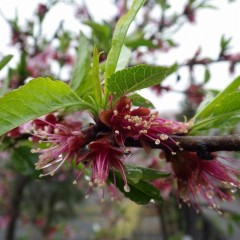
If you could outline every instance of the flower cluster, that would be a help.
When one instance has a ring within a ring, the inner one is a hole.
[[[149,150],[151,145],[155,144],[170,154],[166,155],[167,159],[171,164],[177,184],[177,196],[199,211],[199,204],[201,200],[205,200],[210,207],[220,212],[216,199],[216,196],[223,200],[233,200],[232,189],[240,186],[237,176],[239,172],[228,165],[221,161],[214,155],[212,160],[201,159],[196,152],[185,152],[171,136],[178,134],[186,134],[191,127],[191,123],[185,123],[167,120],[159,117],[156,113],[152,113],[148,108],[140,107],[132,109],[132,101],[126,97],[122,97],[116,104],[114,108],[101,112],[99,118],[101,122],[97,123],[104,128],[90,140],[86,141],[86,132],[79,130],[81,126],[75,123],[69,124],[63,121],[58,122],[54,115],[49,115],[43,120],[36,120],[32,122],[35,129],[32,137],[32,141],[38,141],[45,144],[45,148],[31,150],[40,154],[39,161],[36,165],[36,169],[41,170],[47,168],[54,169],[46,173],[39,176],[53,175],[66,161],[74,160],[77,165],[82,164],[82,167],[73,183],[76,184],[78,180],[82,175],[86,168],[91,167],[91,175],[89,179],[86,197],[88,197],[91,190],[98,187],[102,189],[102,199],[104,199],[104,187],[108,181],[110,173],[114,189],[116,186],[116,171],[119,172],[124,182],[124,192],[130,192],[124,165],[122,158],[127,156],[127,148],[125,148],[125,142],[127,138],[139,141],[146,150]],[[167,188],[169,195],[170,187],[170,182],[165,182],[157,181],[154,183],[157,188]],[[123,146],[126,150],[121,150]],[[222,190],[228,188],[229,191]]]
[[[72,131],[70,127],[65,126],[61,124],[53,124],[49,122],[45,122],[42,120],[37,120],[46,124],[44,127],[39,127],[36,131],[34,129],[33,138],[38,138],[40,143],[45,143],[49,147],[41,149],[41,148],[36,149],[32,149],[32,153],[40,153],[39,161],[36,165],[36,169],[39,170],[43,169],[57,165],[53,170],[45,174],[39,176],[53,175],[63,164],[66,160],[70,160],[75,157],[76,157],[79,152],[80,147],[82,147],[84,143],[84,137],[81,131]]]
[[[38,170],[53,169],[45,173],[40,175],[40,177],[50,175],[54,175],[57,170],[65,163],[63,162],[74,160],[76,165],[83,164],[83,168],[78,174],[75,181],[72,183],[76,184],[78,179],[87,167],[91,167],[92,175],[89,182],[89,186],[86,197],[88,196],[92,188],[99,187],[103,189],[102,195],[102,199],[104,199],[104,187],[108,181],[109,173],[112,170],[113,181],[114,185],[112,186],[113,190],[116,186],[116,178],[114,170],[117,170],[121,175],[124,181],[124,191],[129,192],[130,190],[127,181],[124,164],[120,158],[123,156],[123,151],[119,148],[113,146],[113,142],[109,136],[101,137],[94,141],[92,141],[88,144],[87,148],[85,147],[86,143],[85,134],[81,131],[75,129],[80,125],[73,121],[69,124],[63,120],[60,124],[52,114],[45,117],[45,119],[36,119],[31,123],[34,128],[32,136],[30,140],[43,144],[45,148],[32,149],[32,153],[40,153],[39,160],[35,168]],[[113,198],[117,197],[117,192],[115,189],[111,194]]]
[[[110,128],[113,130],[117,144],[124,147],[125,138],[132,138],[140,141],[145,150],[149,150],[150,148],[149,143],[153,142],[157,145],[160,145],[164,148],[175,154],[171,146],[174,145],[179,145],[169,136],[175,134],[186,134],[191,126],[191,123],[185,123],[174,121],[167,120],[163,118],[158,117],[157,113],[153,113],[147,108],[141,107],[131,110],[132,101],[126,97],[122,97],[113,109],[103,111],[100,115],[100,120]]]
[[[177,196],[181,198],[185,202],[194,207],[198,212],[200,208],[199,204],[201,200],[205,200],[209,206],[209,207],[215,209],[221,215],[217,201],[217,196],[221,199],[226,201],[233,200],[232,194],[236,189],[240,187],[240,182],[236,176],[239,175],[239,171],[233,169],[230,165],[231,162],[225,164],[226,159],[222,159],[225,161],[220,161],[215,155],[213,160],[204,160],[199,158],[195,152],[180,152],[175,156],[170,156],[169,162],[171,162],[174,174],[177,181]],[[223,190],[225,189],[230,190],[230,191]]]
[[[79,174],[78,173],[77,180],[81,176],[84,170],[91,165],[92,173],[91,177],[89,181],[89,186],[88,193],[93,187],[98,187],[103,188],[106,184],[109,176],[110,170],[112,170],[113,180],[115,187],[116,185],[116,178],[114,170],[117,170],[121,175],[124,182],[124,191],[129,193],[130,189],[127,182],[127,178],[125,172],[125,168],[121,158],[124,155],[121,149],[113,146],[109,138],[110,137],[105,137],[98,140],[92,142],[88,145],[89,151],[81,156],[76,160],[77,164],[84,163],[85,165]],[[76,179],[73,183],[77,183]],[[103,194],[102,198],[104,198],[104,190]]]

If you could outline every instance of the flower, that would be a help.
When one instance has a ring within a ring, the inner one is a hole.
[[[186,91],[186,94],[189,99],[189,103],[190,101],[192,105],[196,107],[200,105],[199,104],[203,101],[204,96],[204,92],[202,84],[191,84]]]
[[[33,136],[41,139],[38,143],[45,143],[50,144],[50,147],[43,149],[37,148],[39,149],[32,149],[32,153],[40,153],[39,160],[35,168],[38,170],[47,168],[53,165],[58,164],[56,168],[49,172],[45,174],[41,174],[40,177],[50,175],[54,175],[55,171],[59,169],[63,164],[67,160],[69,160],[76,157],[84,143],[84,139],[83,135],[81,131],[74,131],[69,127],[65,126],[61,124],[53,124],[49,123],[43,128],[39,128],[33,132]],[[48,130],[51,129],[51,131]]]
[[[166,87],[159,85],[161,84],[158,84],[153,86],[152,85],[151,90],[155,91],[154,92],[157,96],[161,96],[165,90],[167,92],[171,90],[172,89],[168,86],[164,86]]]
[[[33,56],[29,56],[27,59],[27,68],[28,74],[32,77],[36,77],[44,75],[50,75],[50,60],[53,59],[54,55],[55,55],[55,51],[51,46],[47,46],[43,51],[37,53]]]
[[[172,145],[179,145],[169,135],[176,134],[186,134],[192,123],[185,123],[169,120],[162,118],[158,117],[157,113],[152,114],[148,108],[141,107],[131,110],[131,104],[132,100],[130,100],[126,97],[122,97],[116,105],[114,109],[101,112],[99,117],[102,122],[113,130],[117,144],[124,146],[125,138],[132,138],[135,140],[139,140],[144,148],[148,151],[149,149],[149,142],[153,142],[157,145],[160,145],[174,154],[175,154],[171,146]]]
[[[200,198],[204,199],[208,203],[209,207],[214,208],[220,215],[219,205],[218,207],[216,199],[217,195],[220,199],[227,201],[235,199],[234,198],[231,191],[224,191],[223,188],[234,189],[240,187],[240,183],[237,177],[239,171],[233,168],[229,165],[223,162],[228,160],[223,158],[224,161],[220,161],[214,154],[212,160],[208,160],[200,159],[195,152],[180,152],[174,156],[170,156],[169,161],[171,162],[173,171],[177,182],[177,196],[181,198],[185,202],[186,202],[194,207],[199,211],[199,202]]]
[[[47,6],[43,4],[39,4],[37,9],[37,13],[39,16],[39,17],[43,18],[48,11],[48,10]]]
[[[195,23],[195,16],[196,18],[195,13],[195,9],[190,5],[192,4],[187,4],[184,9],[184,16],[185,14],[190,23]]]
[[[87,167],[91,165],[92,175],[89,181],[89,191],[94,187],[98,187],[102,188],[105,186],[108,179],[110,170],[112,170],[113,178],[114,185],[116,186],[116,178],[115,174],[114,169],[119,171],[123,179],[124,183],[124,191],[129,192],[130,190],[127,181],[125,170],[123,163],[120,158],[124,154],[120,148],[114,147],[111,143],[110,139],[107,137],[105,137],[92,142],[88,145],[89,151],[82,156],[77,159],[77,164],[84,163],[85,165],[78,175],[74,182],[76,185],[77,181],[76,180],[81,176],[83,172]],[[104,198],[104,191],[103,196]]]

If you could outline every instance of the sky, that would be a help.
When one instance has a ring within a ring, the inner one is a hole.
[[[182,62],[191,57],[200,45],[202,48],[202,56],[207,57],[216,58],[219,52],[219,42],[223,33],[227,37],[232,37],[232,52],[240,52],[240,33],[239,29],[240,17],[240,1],[238,0],[230,4],[228,0],[212,0],[211,2],[217,6],[218,10],[206,9],[197,13],[196,24],[186,24],[175,36],[175,40],[179,43],[180,47],[173,50],[165,54],[159,54],[156,64],[161,65],[167,65],[176,62]],[[77,32],[88,29],[79,25],[79,21],[76,21],[73,17],[75,13],[73,8],[60,3],[56,5],[47,16],[43,25],[44,33],[50,36],[57,27],[60,20],[64,20],[66,28]],[[20,21],[23,25],[26,19],[30,19],[38,3],[45,3],[47,0],[1,0],[0,11],[7,17],[11,19],[17,11],[19,16]],[[216,89],[222,89],[232,81],[240,72],[240,67],[237,68],[234,75],[229,75],[228,69],[228,65],[223,63],[215,64],[210,67],[211,73],[211,80],[206,87]],[[112,0],[89,0],[84,2],[86,2],[93,15],[96,20],[107,19],[111,18],[114,14],[116,10],[112,5]],[[160,102],[159,98],[151,98],[156,107],[163,111],[177,111],[179,108],[179,102],[183,99],[183,95],[174,93],[167,93],[162,97]],[[0,44],[0,54],[17,54],[14,50],[9,47],[10,30],[4,19],[0,16],[1,39]],[[174,89],[178,90],[185,89],[188,81],[187,76],[187,69],[181,69],[179,72],[182,78],[180,82],[176,84],[176,77],[172,76],[164,82],[164,85],[172,85]],[[169,0],[175,11],[179,10],[185,1],[181,0],[176,1]],[[203,78],[204,68],[198,67],[196,72],[197,74],[197,79],[201,82]],[[149,91],[142,91],[141,93],[148,98],[152,95]],[[14,59],[10,64],[14,64]]]

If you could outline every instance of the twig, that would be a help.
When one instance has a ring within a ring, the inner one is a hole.
[[[221,151],[240,151],[240,134],[232,134],[234,135],[216,136],[171,136],[171,137],[174,141],[179,142],[179,146],[185,151],[199,152],[200,151],[212,152]],[[140,143],[137,141],[131,139],[127,139],[126,144],[126,146],[133,147],[141,147]],[[160,149],[162,148],[161,144],[157,145],[153,142],[148,144],[154,149]]]

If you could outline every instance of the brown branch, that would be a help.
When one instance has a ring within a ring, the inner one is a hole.
[[[203,149],[209,152],[222,151],[240,151],[240,134],[232,134],[234,135],[216,136],[175,136],[172,138],[176,141],[180,142],[181,147],[186,151],[197,151]]]
[[[171,146],[174,151],[178,151],[179,147],[186,151],[198,152],[198,153],[202,152],[209,153],[219,151],[240,151],[240,134],[232,134],[234,135],[214,136],[180,136],[174,135],[170,136],[175,142],[179,142],[179,146],[175,145]],[[87,128],[82,131],[85,136],[85,143],[87,144],[95,140],[98,135],[106,133],[110,133],[109,128],[99,122],[97,125],[93,125]],[[130,147],[142,147],[141,143],[129,137],[125,142],[125,146]],[[152,149],[163,149],[164,151],[164,146],[160,144],[158,146],[153,142],[149,142],[149,144]]]
[[[217,136],[171,136],[171,138],[175,141],[180,143],[180,147],[185,151],[199,152],[200,151],[210,152],[223,151],[240,151],[240,134],[233,134],[235,135]],[[137,141],[131,139],[127,139],[126,144],[126,146],[131,147],[141,147],[141,144]],[[157,145],[153,142],[151,143],[150,141],[149,145],[154,149],[159,149],[164,148],[160,145]]]
[[[237,61],[232,61],[228,59],[223,58],[213,59],[204,58],[199,60],[192,59],[188,60],[186,63],[179,64],[178,67],[192,67],[197,65],[201,65],[205,66],[207,65],[214,64],[224,62],[232,63],[230,62],[239,63],[240,63],[240,61],[236,60]]]
[[[234,135],[216,136],[182,136],[172,135],[170,136],[175,142],[179,142],[179,148],[176,144],[170,143],[172,150],[178,151],[180,146],[184,151],[201,152],[206,152],[211,153],[209,152],[224,151],[240,151],[240,134],[232,134]],[[84,145],[88,144],[92,141],[96,140],[99,136],[110,135],[112,134],[111,130],[106,126],[99,121],[96,125],[92,124],[88,127],[81,129],[83,135],[85,140]],[[141,143],[131,138],[127,138],[125,142],[125,147],[142,147]],[[153,149],[163,149],[164,151],[164,146],[160,144],[158,146],[153,142],[149,142],[150,147]],[[26,134],[25,138],[29,136]]]

